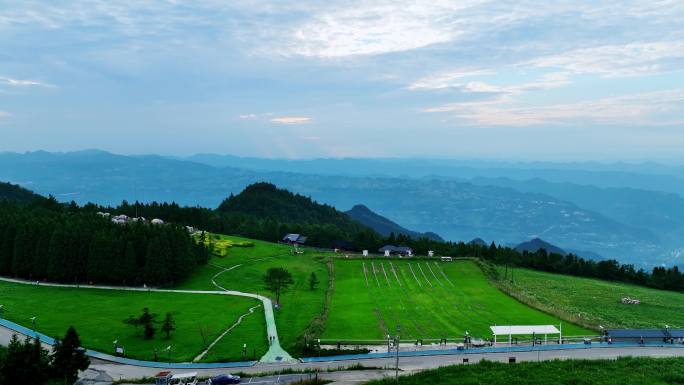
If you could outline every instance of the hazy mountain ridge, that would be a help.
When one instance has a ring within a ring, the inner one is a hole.
[[[345,212],[347,215],[373,229],[384,236],[389,236],[392,232],[396,235],[402,234],[414,239],[425,238],[439,241],[443,241],[442,237],[435,233],[431,232],[419,233],[405,228],[383,216],[374,212],[364,205],[360,204],[354,206],[349,210]]]
[[[124,199],[147,201],[175,201],[182,204],[216,207],[229,193],[237,193],[252,182],[267,181],[343,210],[361,202],[406,227],[418,232],[433,231],[450,240],[467,240],[478,237],[505,244],[540,237],[566,249],[591,250],[602,255],[636,263],[661,263],[656,257],[664,253],[662,242],[656,234],[615,220],[567,201],[542,194],[523,192],[507,187],[477,185],[459,180],[438,178],[356,177],[291,173],[274,171],[255,171],[231,167],[218,168],[199,163],[156,156],[122,156],[96,151],[57,154],[37,152],[24,154],[0,153],[0,179],[22,184],[39,193],[55,195],[59,200],[93,201],[113,205]]]

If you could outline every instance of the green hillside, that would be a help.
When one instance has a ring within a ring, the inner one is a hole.
[[[684,327],[684,293],[647,288],[630,284],[541,272],[527,269],[515,269],[512,274],[513,281],[502,279],[505,267],[498,267],[500,280],[496,281],[500,287],[525,303],[573,322],[597,329],[599,325],[609,328],[662,328],[666,325],[673,327]],[[625,297],[641,300],[639,305],[624,305],[620,300]],[[510,279],[511,272],[507,274]]]

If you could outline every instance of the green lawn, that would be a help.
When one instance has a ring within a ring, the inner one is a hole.
[[[221,238],[235,242],[248,241],[253,243],[253,247],[230,247],[224,257],[213,256],[208,265],[198,268],[189,279],[176,288],[202,290],[218,290],[211,284],[211,278],[224,267],[240,266],[219,275],[216,280],[219,285],[228,289],[260,294],[273,298],[272,294],[264,289],[263,276],[270,267],[285,267],[293,276],[294,284],[283,293],[281,299],[281,308],[275,313],[281,345],[288,351],[292,351],[295,345],[313,319],[322,313],[328,279],[328,272],[324,258],[320,257],[319,253],[305,249],[303,254],[292,255],[290,246],[221,235]],[[265,336],[265,326],[262,319],[259,324],[252,321],[240,333],[256,341],[256,336]],[[209,356],[221,357],[223,349],[222,345],[233,346],[232,339],[241,340],[230,332],[214,349]],[[308,280],[313,271],[321,282],[316,290],[310,290]],[[268,349],[264,337],[263,344],[257,344],[257,357]],[[238,341],[240,348],[243,344]]]
[[[526,384],[549,385],[660,385],[684,383],[684,358],[632,358],[628,357],[615,360],[575,360],[539,362],[527,362],[515,364],[484,362],[479,364],[450,366],[418,373],[413,375],[400,377],[399,385],[473,385],[477,384],[498,385],[519,385]],[[385,385],[396,384],[395,379],[391,378],[367,383],[367,385]]]
[[[251,299],[218,295],[207,295],[120,291],[32,286],[0,282],[0,302],[4,307],[4,318],[27,327],[31,326],[30,318],[35,316],[38,331],[53,337],[61,337],[69,326],[73,325],[79,333],[85,347],[105,352],[112,352],[115,339],[125,348],[128,357],[152,360],[154,348],[162,350],[171,344],[172,348],[171,360],[176,361],[187,361],[192,359],[222,332],[235,322],[238,317],[260,302]],[[130,315],[138,315],[143,307],[147,307],[161,319],[167,311],[174,315],[177,329],[167,341],[160,332],[153,340],[145,340],[138,336],[136,329],[121,322]],[[263,318],[263,312],[259,311],[247,318]],[[232,352],[225,356],[238,360],[241,356]],[[241,325],[233,332],[240,336],[245,326]],[[250,332],[244,334],[255,335],[248,342],[256,344],[256,334]],[[166,360],[166,353],[160,355],[160,359]],[[263,329],[261,340],[265,339]],[[203,332],[206,338],[206,344],[202,336]]]
[[[566,319],[598,328],[598,326],[622,328],[663,328],[666,324],[675,327],[684,327],[684,294],[613,282],[554,274],[522,269],[514,269],[514,283],[502,282],[503,288],[510,291],[524,302],[552,313],[561,315]],[[620,301],[624,296],[641,300],[640,305],[623,305]]]
[[[382,339],[388,332],[395,334],[397,326],[401,327],[401,339],[460,338],[467,330],[471,335],[490,338],[489,326],[497,324],[559,324],[559,319],[524,305],[491,286],[478,266],[472,261],[439,262],[424,260],[345,260],[337,259],[335,263],[335,288],[329,317],[323,337],[328,340],[353,340]],[[569,324],[563,324],[564,335],[588,335],[597,333]]]

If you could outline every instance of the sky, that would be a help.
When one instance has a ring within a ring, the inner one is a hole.
[[[508,1],[504,0],[424,1],[226,1],[0,0],[0,151],[68,151],[97,148],[123,154],[167,154],[219,153],[246,156],[298,158],[327,157],[434,157],[533,160],[684,160],[684,0],[612,1]]]

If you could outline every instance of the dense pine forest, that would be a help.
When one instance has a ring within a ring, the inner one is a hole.
[[[168,286],[183,279],[199,264],[207,263],[208,251],[192,239],[184,227],[171,224],[155,225],[139,222],[134,222],[123,225],[116,224],[88,209],[82,208],[74,204],[64,205],[52,199],[35,199],[30,203],[0,201],[0,275],[33,280],[43,280],[72,283],[93,283],[123,285],[142,285]]]

